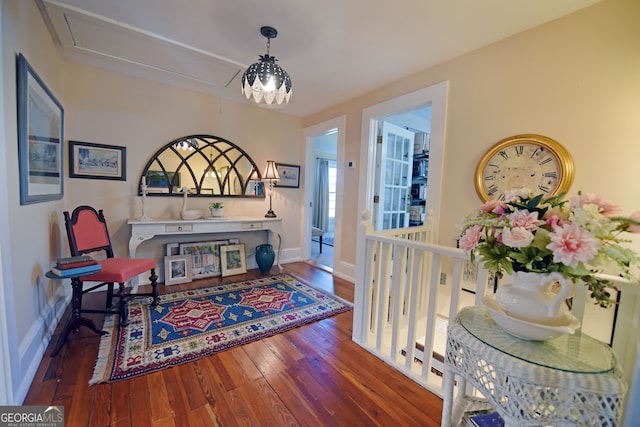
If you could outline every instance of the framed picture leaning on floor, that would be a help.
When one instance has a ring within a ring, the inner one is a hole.
[[[234,245],[221,246],[221,260],[222,276],[226,276],[245,273],[247,272],[246,265],[245,244],[234,244]]]
[[[173,285],[183,283],[191,282],[192,272],[191,264],[192,262],[191,256],[187,255],[175,255],[173,256],[165,256],[164,263],[165,261],[165,285]]]
[[[229,244],[228,240],[222,240],[218,241],[213,241],[189,243],[180,243],[180,255],[191,255],[192,259],[192,279],[221,276],[220,247]]]

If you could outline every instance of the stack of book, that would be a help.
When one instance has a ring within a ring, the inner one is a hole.
[[[55,266],[51,268],[51,271],[59,277],[72,277],[82,275],[88,275],[100,271],[101,265],[94,259],[91,256],[85,255],[77,256],[62,258],[58,259]]]
[[[495,410],[491,409],[481,410],[465,412],[461,421],[461,425],[465,427],[504,427],[504,421],[501,417]]]

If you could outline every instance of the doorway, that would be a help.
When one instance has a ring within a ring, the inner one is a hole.
[[[404,227],[413,220],[421,220],[428,215],[433,228],[432,236],[436,242],[439,225],[439,210],[441,194],[446,103],[449,82],[442,82],[426,88],[367,108],[363,110],[361,156],[360,163],[365,166],[360,170],[360,182],[366,183],[365,191],[361,192],[358,205],[360,212],[367,211],[371,213],[373,226],[377,230]],[[385,222],[386,208],[396,201],[399,209],[390,213],[396,215],[395,223],[392,216]],[[385,144],[385,126],[393,129],[391,137],[397,142],[393,145]],[[415,182],[414,176],[419,178],[425,177],[424,182]],[[425,153],[428,153],[428,163],[422,162]],[[393,147],[397,152],[391,153],[388,147]],[[427,138],[417,138],[423,134],[428,134]],[[411,193],[409,197],[405,195],[407,191]],[[405,171],[404,166],[411,167]],[[385,183],[392,182],[388,187]]]
[[[336,180],[337,130],[333,130],[324,134],[313,137],[314,163],[308,167],[315,167],[315,183],[313,187],[312,216],[312,239],[310,257],[310,262],[316,265],[331,271],[333,270],[333,248],[335,244],[335,224]]]
[[[344,162],[344,134],[345,118],[343,116],[305,129],[305,199],[301,250],[302,254],[302,259],[340,276],[340,264],[341,244],[340,239],[342,223],[341,218],[341,211],[343,187],[341,166]]]

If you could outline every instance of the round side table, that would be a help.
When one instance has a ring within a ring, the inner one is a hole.
[[[621,409],[627,387],[621,376],[615,355],[609,346],[584,334],[565,335],[548,341],[529,341],[516,338],[508,334],[494,322],[489,313],[484,307],[467,307],[462,310],[448,328],[444,375],[444,398],[442,420],[443,427],[457,424],[470,402],[476,406],[479,400],[469,394],[467,382],[485,396],[485,404],[493,406],[508,426],[613,426],[620,425]],[[456,378],[459,392],[454,406],[453,395]]]
[[[44,275],[49,278],[58,280],[71,279],[72,290],[71,307],[71,315],[64,327],[50,356],[54,357],[58,354],[65,342],[68,336],[72,332],[77,333],[80,327],[83,326],[98,334],[103,335],[109,333],[98,328],[92,320],[81,316],[82,283],[78,278],[88,273],[82,273],[76,276],[71,276],[63,277],[56,275],[53,271],[49,271]]]

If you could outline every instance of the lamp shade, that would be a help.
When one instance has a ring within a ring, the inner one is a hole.
[[[267,38],[267,54],[258,56],[260,61],[249,66],[243,75],[242,80],[242,92],[248,100],[252,98],[257,103],[264,102],[266,105],[288,103],[291,97],[292,89],[291,79],[288,73],[276,63],[277,59],[273,56],[269,56],[270,40],[277,36],[277,31],[272,27],[265,26],[261,28],[261,34]]]
[[[292,91],[291,80],[287,72],[275,63],[276,58],[268,55],[260,55],[260,62],[252,64],[245,72],[242,79],[242,91],[247,99],[253,98],[256,103],[264,102],[269,105],[275,102],[277,104],[288,103],[290,99]]]
[[[254,169],[250,172],[248,180],[249,179],[251,181],[259,181],[259,172],[256,170]]]
[[[276,168],[275,162],[271,160],[268,160],[264,172],[261,179],[266,180],[275,181],[280,179],[278,172]]]

